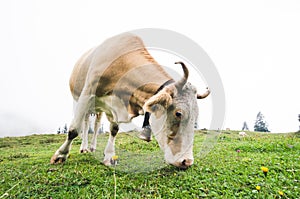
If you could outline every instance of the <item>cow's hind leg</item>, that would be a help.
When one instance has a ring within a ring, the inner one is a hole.
[[[97,142],[97,137],[99,128],[101,123],[100,124],[102,113],[103,112],[98,112],[96,115],[96,117],[94,127],[94,132],[91,143],[90,147],[90,151],[93,152],[96,150]]]
[[[51,164],[60,163],[65,162],[67,158],[71,147],[72,141],[74,138],[78,136],[78,133],[76,129],[73,130],[68,132],[68,135],[66,141],[61,146],[55,153],[52,157],[50,161]]]
[[[118,124],[116,123],[111,122],[110,127],[110,133],[108,142],[104,151],[104,159],[103,163],[104,165],[109,166],[113,164],[115,164],[115,160],[113,160],[113,156],[115,155],[115,138],[118,132],[119,128]]]
[[[85,118],[82,125],[82,130],[81,135],[82,141],[80,149],[80,153],[87,153],[88,151],[88,140],[89,124],[89,120],[90,114],[86,114]]]

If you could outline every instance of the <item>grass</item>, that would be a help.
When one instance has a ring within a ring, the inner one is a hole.
[[[163,155],[155,141],[148,143],[139,140],[132,134],[122,133],[118,135],[116,144],[118,159],[118,165],[108,168],[101,164],[103,149],[107,140],[108,136],[104,135],[99,136],[98,153],[79,154],[80,139],[74,140],[70,156],[67,162],[61,165],[50,165],[49,161],[52,155],[65,139],[65,135],[36,135],[11,138],[0,138],[0,198],[115,198],[244,198],[297,198],[300,194],[300,133],[278,134],[269,134],[248,132],[248,136],[242,138],[234,131],[223,132],[211,140],[206,139],[209,133],[198,131],[195,135],[194,150],[195,162],[193,166],[187,170],[180,170],[163,162]],[[210,152],[204,156],[203,149],[206,143],[209,147]],[[262,165],[269,170],[265,176],[261,169]]]

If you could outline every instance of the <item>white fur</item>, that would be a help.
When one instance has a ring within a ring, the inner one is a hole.
[[[81,152],[88,152],[88,139],[89,123],[89,115],[87,114],[83,122],[82,127],[82,131],[81,135],[82,141],[80,149]]]
[[[104,112],[105,112],[108,117],[109,117],[111,121],[118,123],[127,123],[131,121],[132,117],[133,116],[129,114],[127,110],[127,108],[124,104],[124,103],[119,97],[112,95],[103,97],[99,98],[96,98],[95,105],[98,109],[100,109]]]
[[[55,153],[54,156],[58,156],[56,157],[66,160],[68,156],[69,152],[71,148],[72,140],[70,140],[66,139],[66,140]]]
[[[100,120],[101,122],[101,115],[102,117],[101,113],[97,113],[100,114],[98,119],[98,116],[96,116],[94,124],[94,131],[90,147],[90,149],[92,152],[96,150],[97,143],[97,139],[98,131],[100,127],[101,123]]]
[[[168,130],[166,127],[166,122],[167,118],[166,116],[166,112],[157,118],[154,113],[150,118],[150,122],[152,129],[153,133],[160,147],[164,152],[164,156],[167,163],[180,167],[183,161],[189,159],[192,165],[193,161],[193,129],[185,129],[184,133],[185,132],[190,132],[188,133],[178,134],[175,136],[181,136],[182,140],[180,151],[179,153],[175,154],[174,155],[168,143],[168,139],[167,134]]]
[[[109,140],[108,141],[105,149],[104,152],[105,157],[104,158],[103,163],[107,166],[111,165],[111,162],[112,158],[115,154],[115,137],[110,134],[109,136]]]

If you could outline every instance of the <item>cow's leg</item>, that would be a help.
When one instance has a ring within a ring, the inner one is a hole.
[[[149,121],[150,117],[150,113],[148,112],[146,112],[144,118],[143,126],[142,127],[143,129],[139,136],[139,138],[148,142],[151,141],[151,127]]]
[[[103,160],[104,165],[109,166],[113,164],[115,164],[115,162],[112,157],[115,155],[115,138],[118,132],[119,128],[118,124],[116,123],[111,122],[110,127],[110,133],[108,142],[104,151],[104,162]]]
[[[58,149],[52,157],[50,161],[51,164],[63,162],[67,159],[70,150],[71,144],[73,139],[78,136],[78,133],[81,129],[82,123],[84,119],[84,118],[90,109],[94,101],[95,95],[91,94],[94,93],[96,89],[91,86],[97,84],[90,84],[86,84],[79,98],[75,112],[74,117],[72,121],[69,129],[67,138],[63,145]]]
[[[80,149],[81,154],[82,153],[87,153],[88,151],[88,140],[89,124],[89,118],[90,114],[86,114],[85,118],[82,125],[82,130],[81,135],[82,141]]]
[[[68,134],[66,141],[63,144],[55,153],[52,157],[50,161],[51,164],[60,163],[65,162],[67,158],[71,147],[72,141],[74,138],[78,136],[78,134],[76,130],[72,131],[69,131]]]
[[[100,112],[96,114],[96,117],[94,127],[94,132],[91,143],[90,147],[90,151],[93,152],[96,150],[97,140],[98,130],[100,126],[101,122],[101,120],[102,112]]]

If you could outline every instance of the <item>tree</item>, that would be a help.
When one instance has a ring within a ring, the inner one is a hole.
[[[254,127],[254,131],[263,132],[271,132],[268,129],[268,125],[262,113],[260,111],[257,115],[257,116]]]
[[[65,124],[63,131],[64,134],[67,133],[68,129],[67,128],[67,124]]]
[[[247,126],[246,120],[243,124],[242,131],[245,130],[249,131],[248,124]]]

